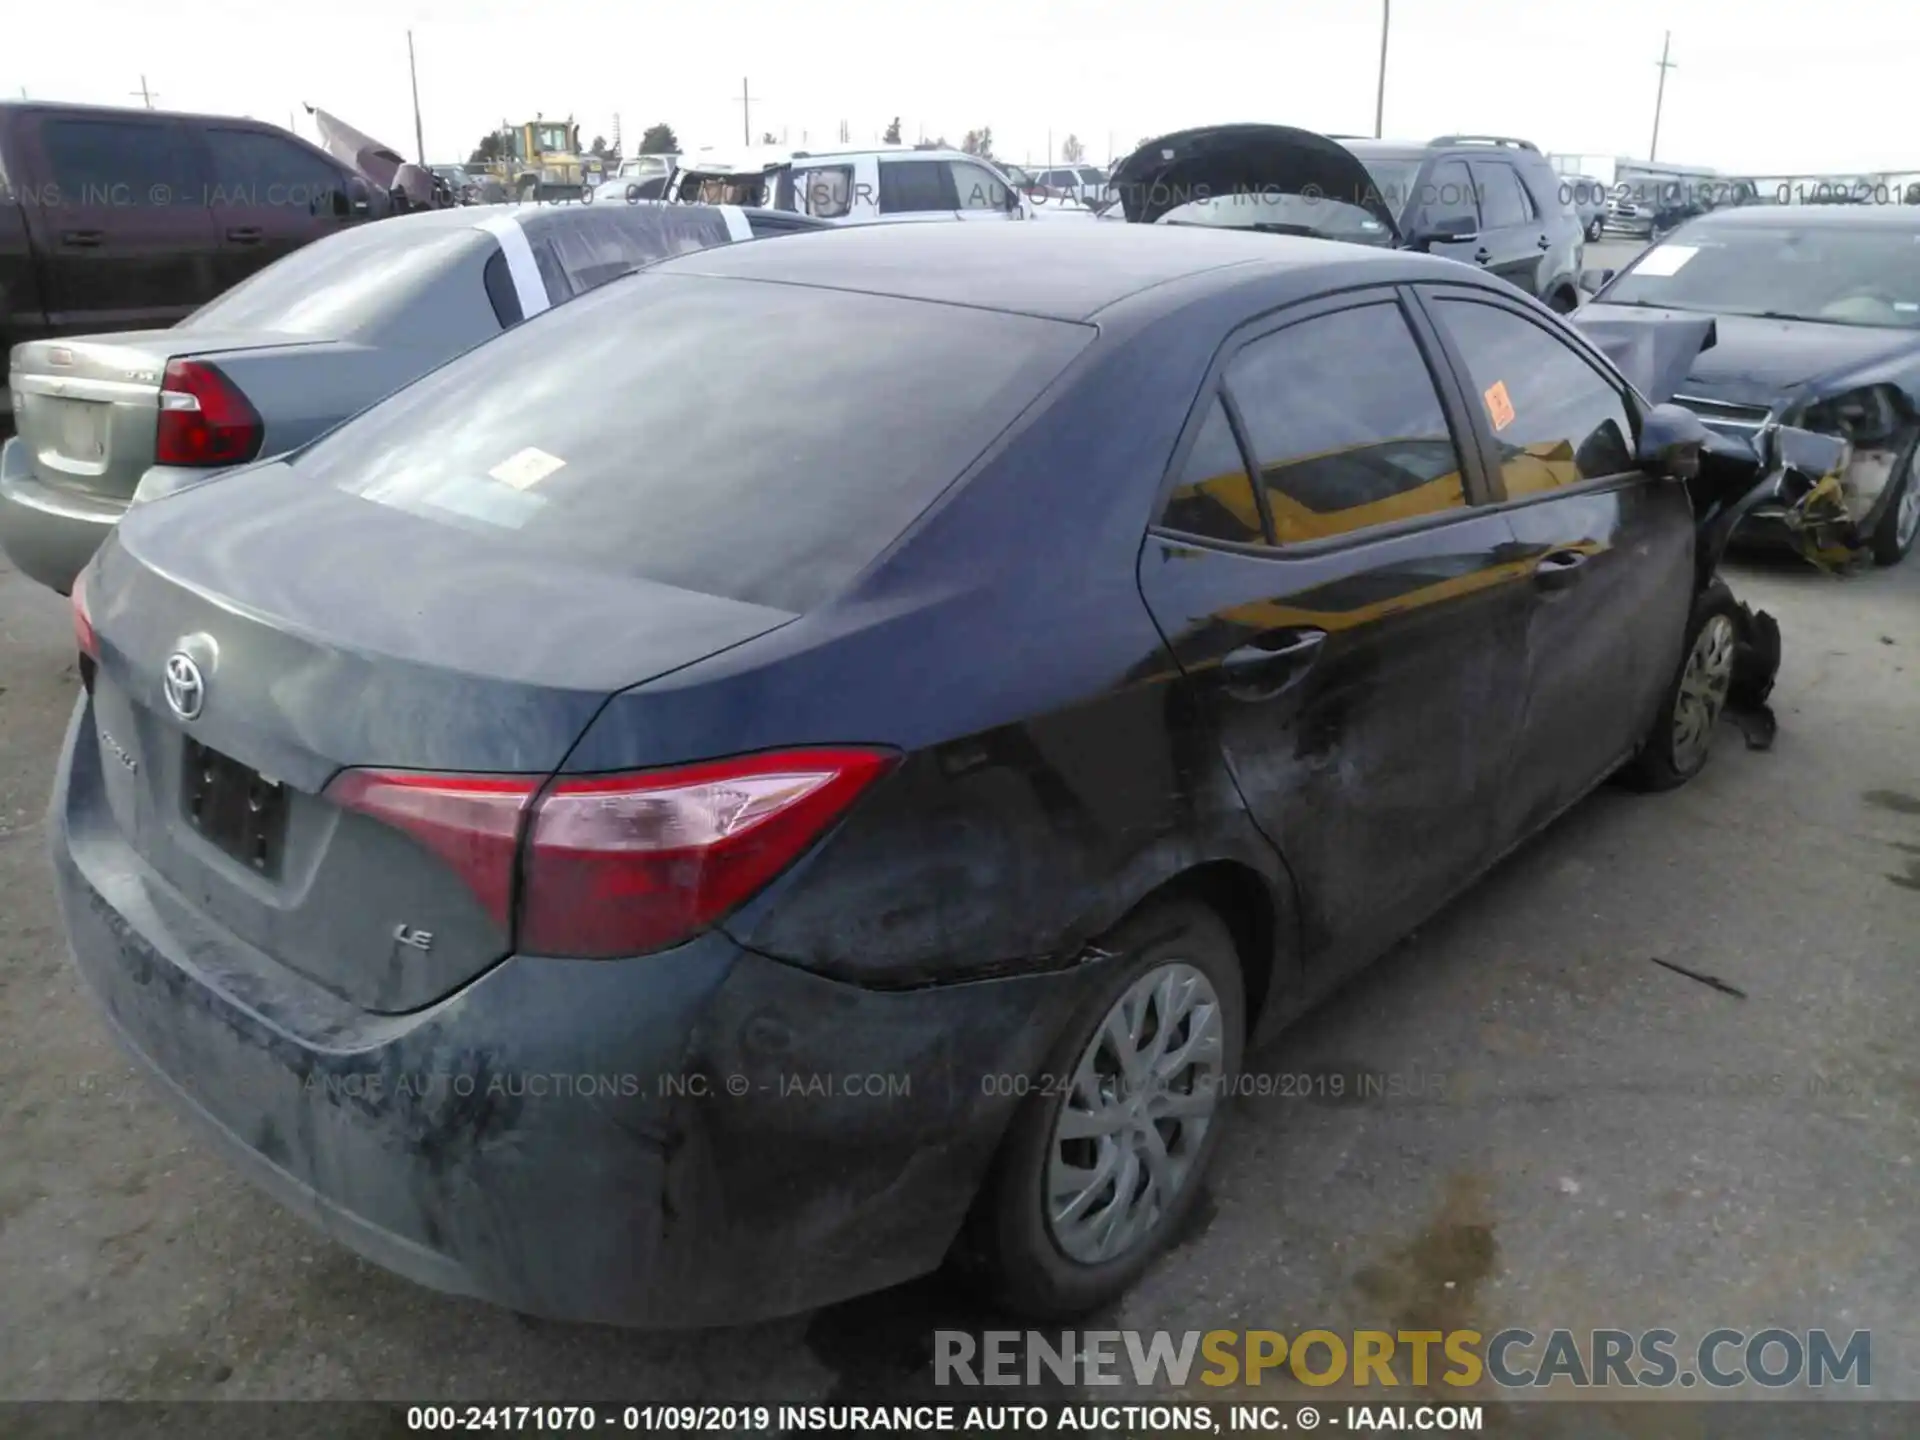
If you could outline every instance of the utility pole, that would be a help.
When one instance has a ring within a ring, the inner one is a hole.
[[[1667,71],[1678,66],[1669,59],[1671,32],[1667,31],[1664,36],[1662,57],[1657,66],[1660,72],[1652,136],[1649,149],[1649,164],[1653,163],[1657,156],[1657,147]]]
[[[1375,139],[1381,138],[1383,134],[1384,96],[1388,50],[1391,0],[1383,0],[1380,55],[1377,84],[1375,129]]]
[[[422,124],[419,100],[414,46],[412,33],[410,29],[406,32],[409,54],[409,63],[416,134],[417,161],[422,167],[426,166]]]
[[[748,145],[752,145],[752,133],[750,119],[750,107],[754,97],[750,96],[747,77],[743,77],[741,94],[739,100],[743,108],[743,142]]]
[[[146,77],[143,73],[139,90],[129,94],[139,94],[142,98],[146,109],[153,110],[155,95],[149,90]]]

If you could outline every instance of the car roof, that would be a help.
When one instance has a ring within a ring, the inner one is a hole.
[[[548,205],[528,206],[510,202],[417,211],[369,222],[364,227],[356,227],[352,233],[379,238],[398,245],[425,234],[464,229],[489,232],[500,218],[513,217],[524,231],[534,236],[559,218],[591,211],[620,213],[671,210],[678,212],[728,209],[703,203],[672,203],[657,201],[637,201],[622,206]],[[733,207],[749,218],[764,216],[779,220],[783,228],[792,228],[796,220],[804,227],[815,223],[821,229],[832,228],[828,222],[762,207]]]
[[[28,99],[24,100],[0,100],[0,113],[73,112],[97,119],[141,117],[225,124],[249,124],[286,134],[310,146],[314,143],[271,121],[264,121],[252,116],[196,112],[144,107],[114,106],[91,103]]]
[[[1235,283],[1225,272],[1256,265],[1264,271],[1359,265],[1378,266],[1385,281],[1397,267],[1444,278],[1461,268],[1452,263],[1379,247],[1198,226],[883,223],[830,229],[771,246],[735,245],[679,256],[652,266],[652,271],[805,285],[955,304],[979,305],[989,295],[992,308],[1081,322],[1109,306],[1171,282],[1218,272],[1223,285]]]
[[[1689,231],[1699,227],[1745,229],[1807,228],[1812,229],[1840,228],[1920,232],[1920,205],[1833,204],[1780,205],[1772,204],[1743,206],[1713,211],[1690,222]]]
[[[1421,160],[1434,151],[1433,147],[1397,142],[1349,139],[1338,139],[1338,143],[1364,161],[1368,159],[1401,160]]]

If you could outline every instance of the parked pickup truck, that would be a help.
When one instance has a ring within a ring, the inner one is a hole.
[[[0,374],[15,344],[62,335],[167,327],[249,275],[305,244],[387,211],[388,201],[359,175],[281,127],[248,119],[34,102],[0,102]],[[0,385],[0,434],[11,428],[12,387]]]

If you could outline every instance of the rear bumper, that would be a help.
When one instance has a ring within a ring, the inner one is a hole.
[[[75,962],[121,1042],[248,1177],[334,1239],[418,1283],[554,1318],[662,1327],[731,1323],[800,1311],[925,1274],[942,1262],[1017,1102],[989,1077],[1031,1074],[1094,970],[905,992],[866,991],[766,959],[713,932],[666,954],[615,963],[511,957],[442,1001],[405,1016],[369,1015],[234,940],[147,867],[121,837],[105,805],[90,701],[81,697],[62,754],[48,827],[59,896]]]
[[[125,511],[126,502],[97,499],[48,487],[33,475],[24,443],[16,435],[0,445],[0,546],[19,571],[64,595]]]

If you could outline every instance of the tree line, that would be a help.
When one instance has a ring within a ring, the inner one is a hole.
[[[645,128],[634,154],[680,154],[680,141],[671,125],[661,121]],[[482,137],[471,153],[468,164],[482,165],[511,157],[513,152],[510,132],[494,132]],[[958,148],[968,154],[994,160],[992,126],[966,130]],[[1060,164],[1080,164],[1086,157],[1085,145],[1074,133],[1067,134],[1060,148]],[[622,157],[619,144],[609,144],[605,137],[596,135],[587,153],[616,165]],[[902,144],[902,119],[896,115],[884,129],[882,143]],[[925,150],[952,148],[945,136],[918,141],[914,148]],[[761,143],[769,146],[781,143],[772,131],[763,131]],[[1148,142],[1144,136],[1139,143],[1142,147]]]

